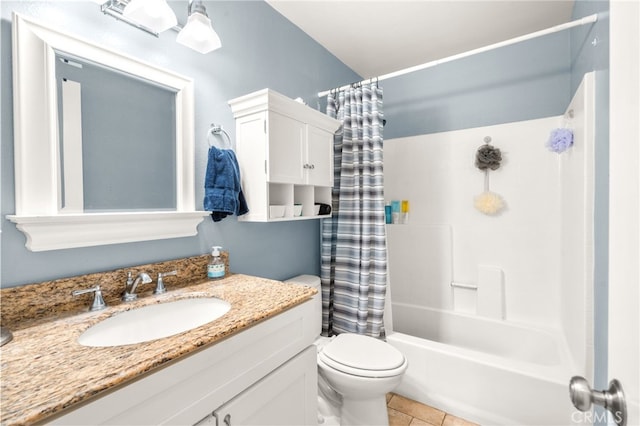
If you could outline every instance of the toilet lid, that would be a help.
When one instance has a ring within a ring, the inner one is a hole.
[[[339,335],[324,347],[319,355],[320,359],[337,370],[356,375],[376,377],[385,377],[399,374],[404,370],[406,361],[404,355],[390,344],[372,337],[348,333]]]

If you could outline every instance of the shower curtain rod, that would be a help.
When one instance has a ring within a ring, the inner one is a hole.
[[[574,27],[596,22],[598,18],[598,14],[593,14],[586,17],[527,34],[489,45],[425,63],[386,74],[381,76],[364,79],[360,83],[379,81],[392,78],[417,71],[436,66],[441,64],[506,46],[564,30]],[[325,96],[335,89],[332,89],[317,93],[319,97]],[[342,90],[352,86],[348,84],[337,88],[337,90]]]

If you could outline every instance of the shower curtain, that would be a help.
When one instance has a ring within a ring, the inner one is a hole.
[[[375,84],[360,84],[345,90],[329,93],[327,101],[327,115],[342,121],[342,127],[334,139],[334,184],[332,194],[332,217],[324,220],[322,224],[321,272],[323,309],[323,334],[328,336],[345,332],[358,333],[380,338],[384,336],[383,316],[387,277],[387,263],[383,179],[383,135],[382,90]]]

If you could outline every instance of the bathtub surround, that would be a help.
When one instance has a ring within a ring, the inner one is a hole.
[[[388,198],[412,198],[412,222],[402,227],[388,224],[390,237],[401,232],[407,238],[417,238],[413,243],[407,241],[397,246],[418,249],[412,253],[401,252],[398,256],[422,261],[417,264],[426,276],[421,280],[427,288],[417,291],[413,286],[404,291],[407,302],[418,304],[425,302],[433,308],[450,309],[452,305],[448,278],[444,273],[451,271],[451,281],[477,284],[477,265],[493,266],[503,270],[505,277],[506,319],[557,327],[562,306],[561,295],[563,284],[559,275],[561,264],[559,257],[563,228],[566,234],[572,227],[569,219],[572,215],[561,211],[561,186],[567,186],[563,191],[566,212],[571,204],[573,216],[585,208],[584,202],[570,201],[567,197],[578,197],[583,191],[577,179],[588,172],[588,166],[575,156],[579,153],[576,149],[559,156],[543,147],[550,129],[557,127],[560,117],[551,118],[385,141],[385,192]],[[476,211],[470,201],[475,191],[478,172],[466,154],[475,150],[478,138],[489,133],[499,141],[507,159],[503,168],[492,173],[492,186],[509,200],[509,208],[499,216],[486,216]],[[451,244],[446,240],[447,236],[436,237],[422,231],[424,227],[451,227]],[[411,282],[421,277],[402,275],[407,268],[396,268],[391,265],[392,281]],[[569,161],[582,171],[568,171],[562,161]],[[427,267],[436,256],[449,263]],[[400,296],[397,285],[391,295]],[[422,182],[419,188],[411,182]],[[444,259],[451,252],[452,259]],[[417,239],[420,234],[428,239]],[[424,299],[416,298],[423,293]]]
[[[571,149],[557,156],[560,182],[560,215],[558,219],[560,239],[560,277],[561,329],[566,339],[576,370],[584,372],[584,377],[592,382],[594,375],[594,336],[594,308],[595,302],[594,297],[596,242],[595,230],[596,212],[596,154],[600,140],[596,139],[596,105],[597,73],[592,72],[585,75],[567,111],[573,111],[574,117],[572,121],[574,143]]]
[[[610,107],[609,100],[610,79],[609,74],[610,62],[610,20],[609,16],[610,2],[605,0],[597,1],[580,0],[575,2],[572,18],[597,12],[601,18],[592,28],[575,28],[571,30],[570,45],[571,70],[570,93],[574,94],[582,81],[583,75],[591,71],[595,71],[596,101],[596,119],[594,131],[597,142],[594,147],[594,204],[593,213],[594,263],[593,267],[594,285],[593,291],[594,311],[594,326],[595,368],[596,374],[594,388],[603,389],[608,387],[609,378],[607,374],[608,307],[609,255],[609,147],[610,143],[609,134]]]
[[[426,200],[422,198],[413,201],[413,216],[419,216],[409,225],[387,225],[387,237],[390,285],[389,289],[392,299],[392,303],[409,303],[420,306],[437,306],[441,308],[450,310],[454,308],[454,304],[450,285],[453,281],[453,245],[452,226],[447,224],[420,224],[421,208],[422,201],[430,202],[439,200]],[[386,183],[387,191],[391,190],[395,178],[393,162],[393,156],[386,155],[387,159],[391,161],[386,171],[387,175]],[[392,315],[386,314],[385,321],[394,319],[393,329],[397,329],[395,322],[397,311]],[[475,307],[475,301],[470,301],[468,305]],[[411,170],[412,164],[407,164],[407,170]],[[409,180],[411,175],[402,173]],[[395,141],[387,141],[387,147]],[[411,321],[410,317],[406,318]]]
[[[413,200],[412,224],[402,226],[388,225],[393,330],[387,338],[410,358],[406,379],[398,389],[399,393],[483,424],[525,424],[552,425],[569,423],[572,407],[566,396],[568,379],[575,374],[593,376],[593,234],[595,75],[587,74],[568,108],[574,111],[573,129],[575,140],[571,149],[559,155],[544,147],[550,130],[559,127],[564,116],[385,141],[385,192],[392,198],[407,197]],[[478,173],[463,152],[474,152],[478,138],[489,133],[504,153],[504,166],[492,173],[494,186],[510,201],[503,214],[491,217],[476,212],[467,201]],[[514,389],[527,389],[526,395],[544,395],[543,411],[524,406],[529,397],[514,393]],[[409,185],[410,181],[426,182],[420,188]],[[458,378],[454,385],[447,383],[453,374]],[[491,382],[492,393],[481,391]]]
[[[483,265],[479,265],[477,276],[477,296],[476,311],[479,316],[501,320],[505,320],[504,277],[504,273],[501,268]]]
[[[334,138],[334,185],[332,191],[332,218],[323,220],[322,229],[321,269],[323,304],[323,334],[330,336],[336,333],[346,332],[364,334],[374,337],[384,336],[383,318],[387,276],[387,257],[386,253],[382,147],[383,141],[383,92],[376,84],[365,84],[328,94],[327,115],[342,121],[342,129],[337,132]]]

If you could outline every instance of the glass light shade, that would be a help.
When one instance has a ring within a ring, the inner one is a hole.
[[[221,41],[219,37],[212,27],[210,19],[201,13],[195,12],[189,16],[187,23],[178,35],[176,41],[203,54],[210,52],[221,47]]]
[[[131,0],[126,6],[123,11],[123,15],[148,28],[159,33],[169,29],[177,25],[177,19],[175,14],[165,0]]]

